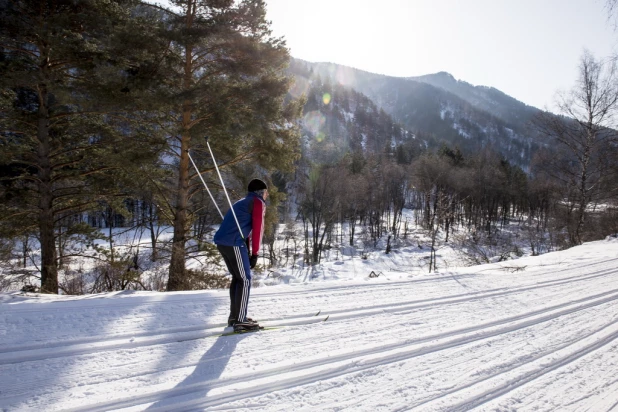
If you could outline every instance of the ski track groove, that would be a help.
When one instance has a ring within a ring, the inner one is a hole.
[[[329,363],[323,364],[325,357],[295,364],[282,366],[226,379],[220,379],[198,383],[181,388],[174,388],[144,395],[70,409],[70,411],[106,411],[112,409],[128,408],[207,390],[274,376],[284,373],[296,373],[313,368],[328,367],[326,371],[308,372],[299,377],[287,378],[275,383],[271,381],[243,390],[241,399],[239,391],[213,396],[212,399],[174,403],[174,407],[183,410],[190,408],[205,408],[225,404],[231,400],[238,401],[262,395],[275,390],[281,390],[364,370],[389,363],[398,362],[512,332],[552,320],[567,315],[618,300],[618,288],[594,296],[495,321],[416,339],[409,339],[395,343],[327,357]],[[567,364],[603,346],[618,337],[618,330],[609,336],[585,348],[563,358],[552,362],[550,371]],[[489,399],[486,395],[468,401],[464,406],[471,405],[478,406],[508,391],[509,385],[501,385]],[[541,375],[544,367],[539,372],[526,375],[515,382],[520,386]],[[591,336],[618,322],[614,321],[591,334]],[[405,349],[412,345],[418,345],[429,342],[430,345]],[[360,358],[377,354],[372,360],[364,360]],[[328,364],[343,363],[329,368]],[[148,410],[166,410],[162,407]],[[379,354],[396,350],[396,353]],[[440,339],[444,342],[431,343]]]
[[[476,272],[467,274],[453,275],[430,276],[419,279],[414,279],[369,285],[365,284],[347,285],[335,285],[328,287],[313,288],[308,290],[277,292],[264,292],[251,297],[252,299],[269,298],[280,296],[285,296],[311,294],[318,292],[328,292],[370,288],[374,290],[381,289],[399,289],[401,285],[409,285],[414,286],[414,284],[421,283],[441,281],[449,281],[453,279],[463,279],[477,276]],[[592,267],[618,261],[618,257],[605,260],[543,272],[540,275],[544,276],[559,273],[566,270],[589,269]],[[100,304],[95,304],[88,306],[81,305],[84,300],[92,300],[94,304],[98,299],[104,298],[96,296],[95,297],[83,298],[63,302],[70,305],[73,302],[80,303],[80,310],[100,308],[104,308],[108,304],[102,301]],[[165,300],[165,304],[178,304],[182,305],[187,304],[187,297],[194,295],[199,295],[200,299],[205,295],[192,293],[169,297]],[[67,308],[61,308],[55,309],[47,307],[43,308],[31,308],[15,309],[14,312],[29,313],[43,312],[47,313],[57,311],[65,311]],[[219,296],[213,294],[209,294],[209,298],[222,301],[227,304],[229,297],[226,293]],[[162,304],[161,300],[151,300],[140,302],[139,306],[142,307]],[[113,305],[116,308],[135,307],[135,303],[126,303],[118,302]],[[537,283],[561,281],[569,278],[562,278],[548,281],[542,281]],[[490,268],[490,270],[500,270],[500,266]],[[613,267],[603,269],[599,271],[613,269]],[[39,305],[39,303],[31,303],[30,305]],[[570,277],[575,278],[580,275]],[[593,273],[587,273],[588,276]]]
[[[525,384],[530,382],[569,364],[609,344],[618,338],[618,331],[615,332],[581,348],[548,364],[544,364],[532,371],[510,380],[502,384],[497,388],[485,392],[465,401],[453,406],[448,407],[448,411],[458,411],[465,412],[477,407],[485,403],[495,399]],[[516,366],[521,368],[521,365]]]
[[[570,406],[574,405],[581,400],[589,398],[591,396],[588,394],[586,395],[581,397],[573,400],[565,404],[565,406]],[[595,412],[600,410],[600,407],[597,405],[591,405],[593,406],[586,407],[585,411],[591,411]],[[609,382],[605,382],[605,386],[615,386],[618,382],[618,378]],[[618,406],[618,401],[616,401],[616,403],[608,409],[607,408],[607,412],[611,411],[613,407]],[[584,412],[584,410],[581,411]]]
[[[220,328],[226,325],[222,324],[211,324],[167,330],[163,333],[158,331],[119,335],[106,339],[95,337],[89,339],[71,340],[69,345],[62,341],[52,343],[0,348],[0,365],[61,357],[71,354],[84,354],[102,351],[120,349],[126,349],[199,339],[220,334]],[[524,291],[559,285],[617,274],[618,270],[614,269],[604,269],[599,271],[552,281],[544,281],[517,287],[500,288],[435,298],[396,302],[362,308],[334,310],[324,314],[329,316],[330,320],[336,319],[364,317],[374,314],[387,312],[400,313],[411,310],[424,309],[439,305],[463,303],[463,302],[510,295]],[[264,326],[273,327],[295,326],[322,322],[325,316],[307,316],[260,321]],[[147,338],[142,341],[127,342],[126,340],[136,338]],[[187,336],[178,337],[178,335],[185,332]]]
[[[94,338],[71,340],[69,345],[62,341],[51,343],[0,348],[0,365],[15,362],[4,362],[1,355],[5,353],[20,352],[58,347],[63,347],[67,348],[85,344],[93,343],[112,342],[111,346],[102,345],[96,348],[92,348],[84,353],[96,350],[116,349],[123,346],[130,347],[153,345],[169,342],[199,339],[220,334],[220,330],[212,331],[209,330],[222,327],[226,324],[207,324],[189,327],[177,328],[160,331],[114,335],[107,339]],[[371,314],[371,311],[385,312],[389,307],[397,307],[397,312],[407,309],[425,308],[446,303],[457,303],[500,296],[504,296],[524,291],[553,286],[616,274],[618,270],[612,269],[605,269],[594,272],[551,281],[543,281],[521,286],[499,288],[427,299],[394,302],[385,304],[361,308],[335,310],[328,313],[329,316],[340,315],[357,312],[356,317]],[[287,317],[263,320],[264,324],[269,323],[269,326],[287,326],[316,323],[323,319],[313,314],[294,317]],[[182,338],[162,338],[152,342],[143,342],[140,346],[136,343],[124,343],[119,345],[113,341],[128,339],[193,332],[201,331],[203,333]],[[280,322],[275,324],[271,322]]]
[[[604,344],[597,347],[596,344],[587,345],[586,348],[592,348],[576,358],[572,359],[570,354],[562,359],[570,358],[570,362],[564,362],[557,366],[554,364],[559,363],[560,359],[548,365],[544,364],[533,372],[529,372],[515,379],[512,379],[501,385],[500,388],[485,392],[472,398],[453,406],[448,407],[448,411],[467,411],[498,398],[499,397],[522,385],[553,371],[559,367],[563,366],[588,354],[611,342],[618,337],[618,330],[602,340]],[[590,338],[595,335],[612,326],[618,324],[618,318],[606,324],[602,327],[577,338],[576,340],[570,341],[538,353],[533,356],[529,356],[524,362],[513,364],[508,367],[501,367],[499,372],[484,376],[480,379],[468,382],[464,385],[446,391],[442,391],[439,395],[424,400],[410,407],[417,408],[474,386],[478,384],[495,378],[508,372],[512,371],[539,360],[556,352]],[[579,350],[573,353],[578,353],[583,351]]]

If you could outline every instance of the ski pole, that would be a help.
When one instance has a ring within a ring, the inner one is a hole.
[[[197,167],[190,154],[189,150],[187,148],[187,153],[196,171],[208,193],[209,194],[212,201],[219,213],[222,219],[224,218],[224,217],[215,200],[207,185]]]
[[[208,141],[208,137],[206,137],[206,142],[212,158],[218,175],[225,193],[227,199],[230,206],[230,210],[231,210],[240,234],[242,239],[245,240],[245,238],[240,227],[239,223],[232,204],[226,189],[215,158],[211,148]]]

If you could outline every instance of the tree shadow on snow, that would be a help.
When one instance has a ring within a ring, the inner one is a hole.
[[[202,357],[197,364],[193,372],[180,382],[172,389],[167,392],[166,396],[146,409],[149,411],[159,411],[182,410],[190,408],[194,400],[203,400],[211,389],[215,388],[217,382],[231,359],[236,349],[237,345],[246,335],[234,335],[232,336],[219,336],[213,345]],[[242,356],[238,355],[234,358],[241,362]]]

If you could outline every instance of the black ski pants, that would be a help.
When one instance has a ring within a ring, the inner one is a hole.
[[[230,313],[228,321],[233,321],[242,322],[246,321],[249,296],[251,284],[251,273],[247,248],[244,246],[230,246],[216,245],[225,262],[228,269],[232,276],[230,288]]]

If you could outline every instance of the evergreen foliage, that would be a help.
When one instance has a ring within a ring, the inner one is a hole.
[[[137,2],[82,1],[31,2],[1,0],[0,5],[0,88],[2,97],[0,105],[0,135],[2,174],[1,231],[12,235],[36,232],[41,244],[41,291],[57,294],[59,257],[56,249],[64,220],[94,207],[100,202],[126,195],[140,166],[153,160],[158,147],[152,144],[153,133],[145,113],[137,111],[138,89],[143,86],[145,74],[156,58],[148,54],[152,21],[148,15],[140,13]]]
[[[168,290],[184,289],[186,246],[190,239],[189,232],[199,205],[192,201],[193,196],[201,190],[201,183],[190,167],[189,150],[191,150],[202,172],[212,172],[214,165],[207,160],[209,156],[205,143],[206,136],[223,167],[227,169],[249,161],[266,170],[290,170],[298,152],[296,120],[302,105],[296,101],[283,102],[289,87],[289,79],[283,74],[290,57],[282,39],[272,37],[265,15],[265,3],[260,0],[245,0],[238,2],[222,0],[200,1],[172,1],[176,11],[166,13],[166,29],[160,34],[167,39],[170,45],[164,61],[167,79],[165,100],[167,104],[162,122],[169,135],[168,156],[173,159],[174,183],[167,185],[172,188],[166,203],[169,207],[168,213],[174,227]]]
[[[291,219],[303,222],[305,263],[318,265],[325,250],[345,244],[376,249],[387,238],[386,253],[407,237],[410,222],[404,220],[403,208],[412,209],[415,222],[430,234],[430,270],[436,270],[437,233],[443,233],[445,243],[459,238],[466,249],[479,251],[481,242],[495,243],[500,230],[513,220],[526,225],[533,254],[543,251],[545,233],[551,233],[553,245],[573,245],[617,229],[615,206],[618,183],[618,154],[611,116],[618,100],[613,83],[601,80],[599,63],[589,56],[582,61],[588,68],[570,99],[563,100],[564,117],[542,114],[536,132],[525,126],[532,117],[541,113],[493,89],[472,86],[444,73],[412,79],[396,79],[348,69],[342,79],[340,66],[291,60],[283,39],[272,38],[263,0],[174,0],[171,8],[126,1],[81,0],[38,3],[0,0],[0,260],[11,260],[10,252],[20,243],[25,268],[29,239],[37,237],[41,246],[41,291],[58,293],[58,274],[73,253],[83,253],[75,245],[97,251],[102,262],[96,266],[93,292],[147,286],[140,281],[137,252],[117,252],[111,228],[135,223],[150,231],[152,261],[170,262],[167,290],[225,286],[227,280],[216,272],[218,254],[209,240],[221,217],[189,160],[189,153],[225,214],[227,204],[207,142],[213,150],[232,201],[245,195],[247,182],[254,176],[269,182],[270,196],[267,210],[263,252],[273,266],[281,260],[275,247],[279,223],[286,221],[285,242],[294,241],[293,259],[300,251]],[[604,102],[607,109],[588,117],[572,101],[587,102]],[[186,260],[199,254],[210,267],[188,271]],[[168,244],[159,240],[162,225],[173,226],[173,238]],[[83,282],[70,283],[62,291],[86,292]],[[156,281],[156,290],[164,288],[164,276]],[[594,100],[594,96],[611,96],[609,101]],[[109,243],[103,247],[94,243],[102,238]],[[486,262],[488,254],[471,260]],[[107,237],[97,229],[108,228]],[[549,140],[536,140],[543,133]]]

